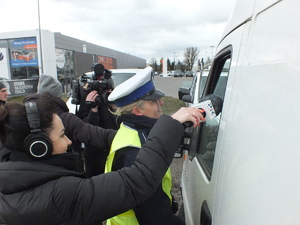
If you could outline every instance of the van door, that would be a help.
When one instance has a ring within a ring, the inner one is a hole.
[[[189,146],[189,150],[185,152],[184,159],[183,170],[181,180],[183,203],[185,219],[187,225],[209,225],[213,224],[215,214],[218,209],[215,193],[216,194],[217,185],[219,180],[218,175],[219,164],[222,147],[222,134],[225,128],[225,121],[222,125],[222,112],[219,116],[209,121],[204,122],[199,128],[191,128],[191,136]],[[217,95],[223,99],[223,111],[230,103],[231,88],[234,81],[234,75],[239,56],[244,31],[249,29],[246,23],[237,28],[233,33],[228,35],[218,47],[219,51],[215,58],[207,79],[203,93],[203,97],[209,94]]]

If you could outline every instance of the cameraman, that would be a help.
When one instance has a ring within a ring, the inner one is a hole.
[[[101,127],[105,129],[119,129],[119,124],[115,116],[110,112],[114,110],[114,104],[108,101],[108,96],[113,89],[113,82],[111,76],[111,72],[104,68],[103,64],[96,64],[94,68],[94,74],[91,81],[86,83],[83,88],[86,95],[81,98],[86,100],[81,102],[78,114],[79,117],[86,122]],[[89,176],[93,176],[98,175],[104,172],[104,168],[107,156],[108,156],[109,150],[101,151],[95,146],[89,144],[85,144],[85,149],[84,153],[85,161],[86,174]]]

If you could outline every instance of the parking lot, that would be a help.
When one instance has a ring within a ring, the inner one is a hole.
[[[178,98],[178,90],[181,86],[184,81],[188,80],[192,81],[193,78],[191,77],[172,77],[168,76],[170,77],[155,77],[154,82],[157,88],[165,92],[166,96],[170,96],[176,98]]]

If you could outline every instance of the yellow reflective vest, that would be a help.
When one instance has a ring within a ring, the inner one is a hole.
[[[141,144],[138,133],[137,131],[127,126],[122,123],[112,143],[109,155],[108,156],[105,167],[105,173],[111,172],[113,162],[116,151],[125,147],[132,147],[141,148]],[[139,225],[134,212],[132,209],[109,219],[106,222],[107,225]],[[170,168],[169,168],[163,178],[162,183],[162,190],[166,193],[170,200],[170,206],[172,201],[171,191],[172,187],[172,180]]]

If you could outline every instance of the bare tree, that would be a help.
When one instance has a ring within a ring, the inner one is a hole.
[[[172,65],[169,58],[167,58],[167,67],[168,71],[172,70]],[[174,68],[174,67],[173,66],[173,68]]]
[[[149,65],[150,63],[150,65],[153,69],[155,72],[157,69],[157,62],[155,58],[151,58]]]
[[[192,70],[194,63],[197,61],[199,52],[201,52],[196,48],[198,47],[189,47],[185,50],[184,55],[184,63],[186,66],[186,70]]]

